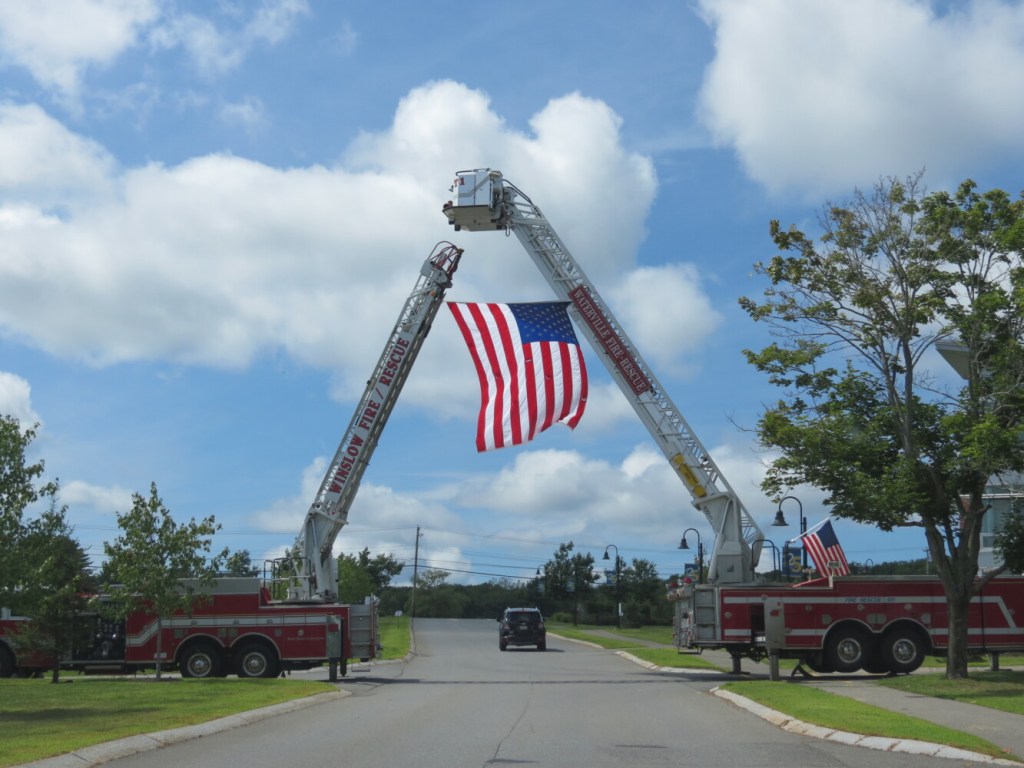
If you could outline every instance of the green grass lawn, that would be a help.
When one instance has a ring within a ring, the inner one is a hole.
[[[908,675],[878,679],[878,684],[916,694],[959,701],[997,709],[1024,716],[1024,671],[1002,670],[996,672],[980,670],[970,672],[970,678],[963,680],[948,680],[942,674]]]
[[[127,736],[175,728],[200,723],[233,714],[337,689],[323,683],[290,679],[242,680],[234,678],[210,680],[99,679],[76,676],[56,685],[44,680],[4,679],[0,684],[0,766],[9,766],[70,752],[83,747]]]
[[[680,653],[673,648],[660,648],[639,647],[628,649],[628,653],[656,666],[670,668],[693,669],[711,669],[721,671],[728,671],[728,669],[716,664],[696,653]]]
[[[671,627],[656,626],[636,628],[601,627],[590,625],[576,625],[548,622],[547,627],[553,633],[567,638],[589,642],[611,650],[623,650],[649,663],[662,667],[716,669],[723,669],[695,653],[679,653],[674,647]],[[657,643],[667,647],[651,647],[645,643]]]
[[[379,618],[378,626],[380,641],[383,646],[383,650],[380,656],[381,660],[392,660],[404,658],[409,652],[411,643],[410,628],[410,617],[404,616],[390,616]]]
[[[846,697],[804,685],[765,681],[729,682],[721,687],[802,721],[846,732],[883,737],[913,739],[931,743],[944,744],[995,757],[1019,759],[981,738],[888,710],[865,704]],[[933,675],[921,675],[922,681],[935,683]],[[924,695],[931,695],[925,687]]]
[[[241,680],[234,678],[211,680],[182,680],[172,676],[160,682],[150,679],[110,678],[92,678],[66,671],[61,674],[62,682],[54,686],[46,680],[0,680],[0,767],[38,760],[118,738],[201,723],[233,714],[336,689],[321,682],[286,679],[262,680]],[[378,620],[384,660],[404,658],[410,650],[409,618],[389,616]]]

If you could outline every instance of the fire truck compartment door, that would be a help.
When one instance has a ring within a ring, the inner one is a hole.
[[[766,648],[769,652],[782,649],[786,642],[785,619],[785,607],[783,601],[777,598],[768,598],[765,602],[764,610],[765,634]]]

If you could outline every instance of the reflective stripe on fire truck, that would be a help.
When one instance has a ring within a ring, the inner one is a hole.
[[[323,626],[327,618],[339,621],[338,617],[326,617],[324,614],[293,614],[274,617],[260,616],[225,616],[197,617],[178,617],[162,620],[163,629],[190,628],[211,629],[209,628],[238,628],[245,627],[247,631],[255,629],[279,626]],[[161,623],[155,619],[144,627],[140,633],[126,635],[127,646],[143,646],[154,638]]]

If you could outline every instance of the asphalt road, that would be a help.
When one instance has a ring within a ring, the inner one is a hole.
[[[374,665],[363,671],[356,668],[340,686],[353,695],[249,725],[107,763],[118,768],[131,766],[247,768],[276,765],[291,768],[469,768],[515,764],[564,768],[598,767],[691,766],[702,768],[817,767],[875,767],[926,768],[953,762],[912,755],[887,753],[788,733],[707,692],[728,677],[697,673],[686,675],[658,673],[636,665],[607,651],[550,637],[546,653],[523,647],[499,652],[495,621],[416,619],[416,656],[410,662]]]

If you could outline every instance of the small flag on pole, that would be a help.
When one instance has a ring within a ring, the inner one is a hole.
[[[823,576],[842,576],[849,573],[849,565],[844,552],[836,536],[829,517],[825,520],[799,536],[810,555],[819,573]]]
[[[587,397],[587,377],[583,356],[567,312],[568,302],[553,302],[510,304],[448,302],[449,307],[466,341],[480,380],[482,401],[478,419],[477,450],[483,451],[525,443],[556,422],[574,428],[582,417]]]

